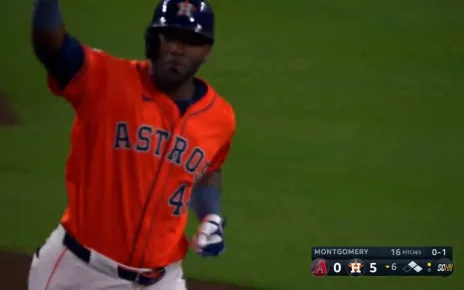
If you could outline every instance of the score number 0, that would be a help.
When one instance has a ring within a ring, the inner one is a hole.
[[[337,263],[334,263],[333,269],[335,273],[340,273],[342,268],[341,264],[339,262],[335,262]],[[370,263],[369,273],[376,273],[377,271],[376,263]],[[393,265],[395,269],[392,270],[395,270],[396,268],[396,264],[393,264],[392,266],[393,269]]]
[[[340,263],[338,262],[336,262],[335,264],[334,262],[333,269],[335,273],[339,273],[341,272],[341,268],[342,268]]]

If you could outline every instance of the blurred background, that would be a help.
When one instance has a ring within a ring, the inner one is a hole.
[[[217,260],[204,260],[189,254],[184,270],[191,277],[266,289],[357,289],[439,289],[456,290],[464,288],[464,277],[457,272],[448,278],[313,278],[310,272],[311,246],[403,246],[450,245],[455,247],[454,262],[459,270],[464,258],[462,176],[464,161],[464,60],[463,56],[464,2],[455,0],[401,0],[379,1],[357,0],[302,0],[276,1],[212,0],[217,16],[217,41],[212,58],[200,73],[235,107],[238,124],[237,137],[225,170],[224,210],[229,219],[226,235],[227,252]],[[30,44],[30,20],[32,1],[1,1],[0,6],[0,90],[19,116],[21,125],[0,127],[0,246],[28,253],[41,243],[56,225],[66,203],[63,169],[69,146],[69,131],[73,116],[70,107],[47,90],[44,71],[33,56]],[[124,58],[143,58],[144,30],[151,19],[154,1],[135,1],[62,1],[67,29],[88,45]],[[189,233],[196,226],[192,218]]]

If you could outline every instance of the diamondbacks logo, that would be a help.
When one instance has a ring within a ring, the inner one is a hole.
[[[179,9],[177,15],[179,16],[183,16],[192,17],[196,9],[194,5],[190,3],[189,4],[189,0],[184,1],[186,2],[181,2],[177,4],[177,5]]]
[[[311,271],[314,277],[322,277],[327,275],[328,273],[328,264],[326,260],[322,259],[315,259],[312,263],[311,267]]]

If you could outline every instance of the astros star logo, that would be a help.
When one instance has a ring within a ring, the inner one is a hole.
[[[356,259],[355,258],[354,262],[349,264],[348,267],[352,268],[351,269],[351,273],[361,273],[361,269],[364,265],[362,263],[358,263],[358,260]]]
[[[194,5],[190,3],[189,4],[189,0],[184,1],[186,2],[181,2],[177,4],[177,5],[179,9],[177,15],[179,16],[183,16],[192,17],[192,16],[196,9]]]

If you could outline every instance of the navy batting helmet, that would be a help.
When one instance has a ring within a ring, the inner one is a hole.
[[[209,3],[204,0],[161,0],[156,6],[153,18],[149,27],[147,28],[145,37],[146,47],[145,53],[147,58],[154,57],[158,41],[157,30],[161,28],[179,28],[188,30],[193,32],[204,38],[212,44],[214,41],[214,26],[215,18],[214,13]]]

